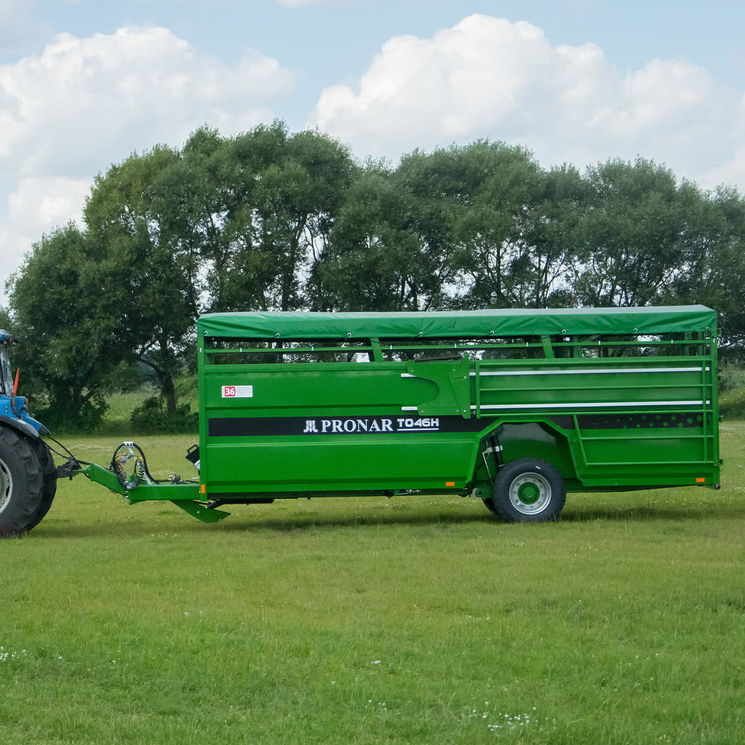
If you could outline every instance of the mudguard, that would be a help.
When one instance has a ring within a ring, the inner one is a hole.
[[[34,440],[38,440],[40,436],[39,431],[26,421],[0,414],[0,425],[8,427]]]

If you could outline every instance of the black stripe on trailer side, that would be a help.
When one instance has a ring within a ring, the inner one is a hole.
[[[497,417],[465,419],[459,416],[415,416],[362,416],[296,417],[258,417],[212,418],[208,420],[208,433],[210,437],[271,436],[307,436],[357,434],[402,434],[420,432],[454,433],[459,432],[478,432],[489,427]],[[635,429],[650,428],[665,429],[702,427],[702,414],[690,413],[658,414],[620,414],[581,414],[576,416],[580,429],[588,430],[607,429]],[[561,429],[574,430],[573,417],[569,415],[553,415],[545,418]]]
[[[488,427],[496,419],[492,418],[475,418],[465,419],[459,416],[397,416],[356,416],[300,417],[259,417],[211,418],[208,422],[208,433],[210,437],[265,436],[288,436],[301,435],[305,436],[359,434],[380,434],[430,432],[450,433],[457,432],[478,432]]]

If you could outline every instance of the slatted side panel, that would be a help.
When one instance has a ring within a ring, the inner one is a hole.
[[[478,417],[499,415],[522,421],[541,419],[566,432],[575,446],[578,474],[590,483],[600,485],[676,483],[696,483],[696,479],[713,480],[718,457],[716,442],[716,380],[711,358],[705,357],[659,358],[615,358],[591,360],[557,360],[552,364],[533,362],[529,365],[495,365],[477,362],[473,373],[473,410]]]

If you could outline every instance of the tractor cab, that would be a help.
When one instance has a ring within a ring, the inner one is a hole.
[[[13,381],[8,349],[11,339],[10,333],[0,329],[0,396],[10,396],[12,391]]]
[[[18,429],[23,433],[35,437],[44,430],[42,424],[30,416],[26,397],[17,395],[15,390],[16,385],[10,360],[9,349],[12,337],[8,332],[0,329],[0,423],[4,422]]]

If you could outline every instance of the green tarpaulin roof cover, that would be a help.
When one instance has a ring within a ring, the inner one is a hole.
[[[456,337],[559,335],[653,334],[708,330],[714,335],[716,328],[716,313],[704,305],[687,306],[539,309],[506,309],[473,311],[340,313],[328,312],[242,312],[205,314],[197,320],[198,333],[204,336],[226,338],[284,338],[289,339],[348,338]]]

